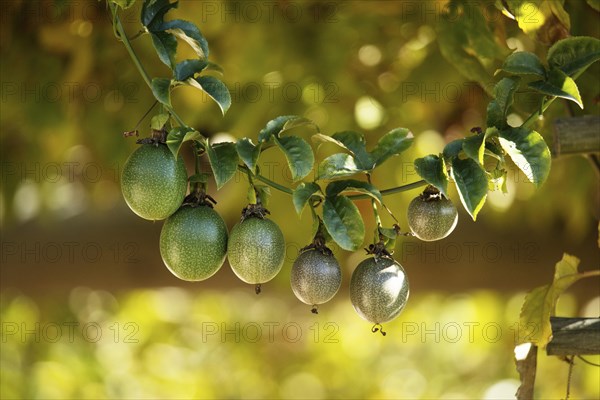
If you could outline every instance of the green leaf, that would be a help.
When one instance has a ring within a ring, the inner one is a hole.
[[[462,160],[457,158],[452,161],[451,175],[455,182],[462,203],[464,207],[471,216],[473,220],[476,220],[477,215],[483,206],[487,197],[488,183],[486,174],[479,164],[470,158]]]
[[[212,99],[217,103],[221,110],[224,116],[231,105],[231,97],[228,89],[223,82],[216,78],[211,76],[202,76],[197,78],[189,78],[186,83],[203,91]]]
[[[259,132],[258,139],[259,143],[262,142],[268,142],[272,136],[278,136],[283,129],[287,122],[296,119],[301,118],[294,115],[288,115],[286,116],[280,116],[273,119],[268,122],[265,127]]]
[[[374,163],[370,153],[366,149],[366,142],[363,134],[353,131],[343,131],[335,133],[331,136],[327,136],[322,134],[316,134],[312,136],[312,140],[316,142],[329,143],[335,144],[351,154],[359,168],[363,170],[369,170],[373,168]]]
[[[459,155],[459,154],[463,149],[463,145],[464,139],[457,139],[452,141],[447,144],[446,145],[443,150],[443,156],[446,161],[452,160],[453,159]]]
[[[262,205],[266,207],[268,206],[271,194],[271,189],[269,186],[265,185],[255,185],[254,187],[258,193],[258,198],[259,198]]]
[[[176,64],[174,71],[174,75],[176,80],[181,81],[185,81],[190,78],[193,78],[195,74],[200,72],[207,68],[208,62],[204,60],[194,59],[189,59],[180,62]]]
[[[463,150],[467,156],[475,161],[480,165],[483,166],[483,162],[484,156],[485,146],[484,142],[485,138],[485,134],[481,133],[465,138],[463,142]]]
[[[320,164],[318,168],[317,179],[331,179],[339,177],[351,176],[357,173],[366,171],[356,165],[354,157],[351,155],[343,153],[337,153],[325,158]]]
[[[578,88],[574,80],[560,69],[554,68],[549,72],[547,81],[539,81],[531,82],[528,86],[541,93],[551,96],[563,98],[574,102],[579,105],[581,109],[583,109],[583,105]]]
[[[141,21],[143,25],[147,27],[151,31],[159,31],[162,30],[157,27],[163,23],[164,15],[171,9],[178,7],[178,2],[170,3],[169,0],[152,0],[150,1],[144,1],[142,6],[141,15]]]
[[[429,155],[415,160],[414,163],[415,169],[419,176],[425,180],[429,184],[437,188],[444,196],[448,197],[447,193],[448,177],[444,158],[434,155]]]
[[[154,97],[160,102],[170,107],[171,105],[170,94],[170,90],[171,80],[166,78],[153,78],[151,83],[151,87]]]
[[[129,8],[134,4],[136,0],[111,0],[113,3],[117,5],[123,9],[125,9]]]
[[[177,40],[174,35],[167,32],[151,32],[150,34],[152,39],[153,45],[161,61],[170,68],[173,69],[175,64],[175,57],[177,49]]]
[[[587,0],[588,5],[594,9],[595,10],[600,12],[600,0]]]
[[[547,178],[550,170],[551,162],[551,155],[547,145],[542,136],[536,131],[521,127],[503,130],[499,132],[499,140],[502,147],[509,155],[515,164],[527,177],[536,187],[540,187]]]
[[[581,73],[593,63],[600,60],[600,40],[592,37],[579,36],[564,39],[557,42],[549,49],[547,56],[547,60],[550,67],[561,69],[566,74],[570,76]]]
[[[293,181],[296,181],[305,177],[311,172],[314,164],[314,155],[311,147],[305,140],[297,136],[287,136],[279,138],[274,137],[276,144],[283,152],[287,160],[292,176]]]
[[[575,257],[565,253],[561,261],[556,264],[554,278],[551,284],[535,288],[527,294],[520,313],[519,343],[525,343],[530,342],[543,348],[549,343],[552,335],[552,331],[550,321],[550,317],[555,315],[557,302],[561,294],[574,283],[583,278],[600,275],[600,270],[593,270],[585,272],[579,272],[578,268],[580,260]]]
[[[511,106],[514,100],[514,94],[518,86],[519,79],[517,76],[512,78],[503,78],[494,86],[494,99],[488,104],[487,111],[487,126],[490,127],[494,126],[500,128],[507,127],[506,117]]]
[[[493,169],[488,175],[488,190],[494,191],[501,190],[505,194],[508,192],[506,184],[507,176],[507,171],[503,169]]]
[[[172,21],[163,22],[160,26],[160,30],[168,30],[181,39],[188,43],[201,59],[207,59],[209,55],[208,43],[201,33],[198,27],[189,21],[181,20],[170,20]]]
[[[292,196],[293,203],[296,211],[300,217],[305,206],[311,197],[322,191],[319,185],[313,182],[307,183],[301,182],[295,189]]]
[[[298,117],[286,121],[282,128],[276,136],[280,136],[290,130],[305,126],[310,126],[314,128],[319,133],[319,127],[311,120],[307,118],[302,117]]]
[[[333,181],[329,183],[326,189],[326,197],[334,197],[344,193],[353,192],[357,192],[365,194],[376,200],[381,204],[383,200],[380,191],[376,187],[371,184],[367,182],[355,180],[349,179],[351,180],[343,180]]]
[[[524,51],[519,51],[508,56],[504,62],[501,69],[509,73],[517,75],[536,75],[543,78],[546,74],[546,70],[538,56],[533,53]]]
[[[396,128],[389,132],[380,139],[371,154],[374,163],[372,168],[379,166],[389,158],[392,156],[398,155],[410,147],[413,141],[413,134],[407,128]]]
[[[171,116],[167,113],[162,113],[156,115],[152,117],[151,122],[151,129],[158,130],[164,129],[163,128]]]
[[[238,154],[240,158],[249,169],[254,173],[256,172],[256,168],[262,145],[259,143],[258,145],[254,145],[250,138],[242,138],[236,142],[236,149]]]
[[[323,206],[323,221],[327,230],[335,242],[342,248],[349,251],[355,251],[362,245],[365,233],[365,227],[360,213],[358,209],[350,199],[344,196],[339,196],[335,197],[326,197]]]
[[[219,189],[236,174],[238,162],[238,157],[235,143],[228,142],[224,142],[211,145],[207,147],[207,151],[210,163],[215,179],[217,185],[217,189]]]
[[[202,135],[197,131],[191,128],[179,126],[172,129],[168,134],[166,139],[166,143],[168,147],[176,158],[183,143],[187,141],[196,140],[202,140]]]

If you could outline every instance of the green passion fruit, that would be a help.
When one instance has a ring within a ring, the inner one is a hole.
[[[434,241],[442,239],[450,235],[457,225],[458,219],[458,213],[456,208],[452,202],[438,193],[438,195],[429,195],[426,190],[423,194],[413,199],[409,205],[407,211],[408,224],[413,234],[418,238],[424,241]]]
[[[339,264],[333,255],[329,252],[316,249],[302,251],[295,261],[292,267],[290,280],[292,289],[296,297],[304,303],[313,306],[312,312],[317,314],[317,309],[316,305],[324,303],[332,299],[338,291],[341,285],[342,276]]]

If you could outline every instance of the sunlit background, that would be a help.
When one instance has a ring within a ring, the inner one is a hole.
[[[272,219],[281,226],[287,241],[286,263],[281,273],[256,296],[254,288],[239,281],[226,264],[210,281],[183,283],[170,274],[159,259],[158,239],[162,223],[140,220],[126,207],[118,182],[123,163],[136,146],[134,138],[124,138],[122,132],[133,130],[154,100],[120,42],[115,37],[104,1],[2,1],[1,57],[1,306],[0,398],[444,398],[512,398],[519,384],[513,356],[519,311],[526,291],[551,281],[554,265],[565,251],[582,259],[581,269],[599,268],[598,225],[600,196],[597,171],[583,155],[555,158],[548,182],[537,192],[517,170],[509,171],[508,194],[492,193],[475,224],[462,209],[455,234],[439,242],[424,243],[410,237],[399,240],[395,255],[407,272],[411,287],[410,301],[400,317],[385,325],[386,338],[377,333],[352,310],[347,289],[352,270],[366,255],[333,249],[342,266],[344,283],[338,295],[315,315],[295,298],[289,286],[290,267],[300,248],[310,243],[310,214],[298,219],[288,196],[274,190],[270,205]],[[175,107],[186,122],[216,142],[256,136],[267,121],[279,115],[296,114],[313,119],[327,135],[346,128],[364,132],[370,144],[394,127],[408,127],[417,137],[411,149],[376,172],[373,182],[382,189],[416,181],[412,159],[441,151],[445,143],[468,134],[471,128],[484,125],[488,94],[440,54],[437,26],[447,1],[278,1],[182,1],[174,17],[195,21],[209,42],[212,59],[226,70],[222,78],[232,92],[233,105],[224,118],[211,100],[192,88],[177,89],[173,95]],[[487,1],[480,3],[505,48],[534,51],[544,58],[547,46],[535,30],[545,25],[541,18],[528,35]],[[539,129],[551,145],[553,138],[552,121],[558,117],[599,113],[600,67],[597,63],[578,81],[585,108],[583,112],[556,101]],[[600,310],[598,280],[576,283],[560,300],[557,315],[598,317]],[[565,398],[569,364],[540,352],[536,391],[538,398]],[[218,193],[211,182],[211,192],[229,229],[237,222],[246,200],[247,182],[238,175]],[[565,1],[573,35],[600,36],[599,15],[584,1]],[[599,398],[599,369],[576,361],[571,382],[571,398]],[[132,43],[151,76],[169,76],[146,35]],[[265,154],[262,171],[273,180],[291,186],[291,180],[283,157],[272,150]],[[406,228],[405,209],[419,189],[387,197],[385,202]],[[519,124],[536,107],[526,93],[519,93],[511,124]],[[132,36],[140,30],[138,5],[122,13],[125,27]],[[501,59],[484,59],[491,87]],[[368,201],[359,201],[369,233],[374,226]],[[193,170],[190,147],[183,147],[189,173]],[[142,136],[150,134],[148,117],[138,125]],[[324,145],[315,155],[321,160],[331,149]],[[193,53],[181,42],[182,58]],[[451,190],[450,198],[459,205],[458,194]]]

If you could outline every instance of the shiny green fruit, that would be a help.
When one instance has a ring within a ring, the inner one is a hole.
[[[361,262],[353,272],[350,284],[350,296],[352,304],[360,317],[375,324],[380,324],[393,319],[398,316],[405,306],[409,296],[409,284],[405,273],[401,265],[396,261],[387,257],[381,257],[377,261],[373,258],[369,258]]]
[[[181,156],[176,160],[166,145],[162,144],[157,145],[143,144],[131,154],[124,165],[121,177],[121,188],[125,201],[134,213],[147,220],[162,220],[174,213],[181,205],[187,190],[187,172]]]
[[[312,249],[302,252],[296,259],[292,267],[290,280],[292,289],[296,297],[301,301],[310,305],[315,305],[324,303],[332,299],[340,288],[342,277],[341,270],[339,264],[333,255],[326,254],[316,249]]]
[[[285,242],[283,234],[277,224],[270,220],[256,217],[250,217],[235,225],[231,231],[227,251],[228,260],[234,273],[243,281],[250,284],[261,284],[269,281],[277,275],[283,266],[285,254]]]
[[[201,281],[207,279],[216,273],[223,264],[226,256],[228,235],[225,223],[219,214],[214,210],[207,206],[192,207],[187,205],[182,207],[165,221],[160,236],[160,251],[163,261],[169,270],[180,279],[188,281]]]
[[[446,198],[434,198],[426,199],[422,196],[418,196],[409,203],[407,212],[408,224],[413,234],[418,238],[424,241],[434,241],[442,239],[450,235],[457,225],[458,217],[458,213],[456,208],[450,200]]]

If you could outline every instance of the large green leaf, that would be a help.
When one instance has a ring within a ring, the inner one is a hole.
[[[464,207],[474,220],[476,220],[477,215],[483,206],[487,197],[488,185],[487,177],[485,172],[477,162],[469,158],[464,160],[456,158],[452,161],[451,175],[455,182],[462,203]]]
[[[382,196],[380,192],[376,187],[371,184],[367,182],[350,179],[348,180],[343,180],[333,181],[329,183],[326,189],[326,196],[330,197],[334,197],[344,193],[351,192],[357,192],[365,194],[376,200],[381,203],[383,201]]]
[[[437,188],[443,195],[447,197],[448,177],[444,160],[445,158],[434,155],[428,155],[424,157],[416,159],[414,162],[415,169],[419,176],[425,180],[429,184]]]
[[[179,2],[174,2],[172,3],[168,0],[155,0],[151,1],[144,1],[142,6],[141,13],[141,21],[143,25],[147,27],[151,31],[159,31],[162,30],[158,28],[163,22],[164,16],[169,10],[173,8],[177,8]]]
[[[600,40],[592,37],[578,36],[580,37],[572,37],[561,40],[555,43],[549,50],[547,56],[547,60],[550,67],[558,68],[566,74],[570,76],[583,72],[586,69],[593,63],[600,60]]]
[[[170,68],[173,69],[175,64],[175,57],[177,49],[177,40],[175,36],[167,32],[151,32],[151,36],[154,47],[161,61]]]
[[[227,142],[219,143],[208,146],[207,151],[210,163],[215,179],[217,185],[217,189],[219,189],[236,174],[238,162],[238,157],[235,143]]]
[[[269,121],[263,129],[259,132],[258,139],[259,142],[267,142],[274,136],[278,136],[281,131],[283,130],[285,125],[290,121],[301,118],[301,117],[294,115],[287,115],[285,116],[279,116]]]
[[[185,127],[174,127],[168,134],[166,139],[166,143],[168,147],[176,158],[183,143],[187,141],[194,140],[200,140],[204,137],[197,131],[191,128]]]
[[[510,107],[514,100],[514,93],[518,87],[519,77],[512,77],[510,78],[503,78],[494,86],[494,99],[488,104],[487,111],[487,126],[490,127],[494,126],[500,128],[507,126],[506,117]]]
[[[548,80],[542,80],[529,83],[529,87],[541,93],[551,96],[563,98],[574,102],[580,106],[583,110],[583,103],[577,86],[574,80],[560,69],[554,68],[549,71]]]
[[[515,75],[536,75],[543,78],[546,74],[545,68],[539,58],[533,53],[524,51],[520,51],[511,54],[507,57],[502,66],[502,70]]]
[[[396,128],[389,132],[381,138],[371,153],[373,164],[372,168],[379,166],[389,158],[392,156],[398,155],[410,147],[413,141],[413,134],[407,128]]]
[[[202,71],[208,67],[208,62],[204,60],[194,59],[187,59],[189,60],[184,60],[176,64],[174,71],[174,75],[176,80],[181,81],[185,81],[190,78],[193,78],[195,74]]]
[[[279,138],[274,137],[275,142],[277,145],[283,152],[287,160],[292,176],[293,181],[296,181],[305,177],[311,172],[314,164],[314,155],[311,147],[305,140],[297,136],[287,136]]]
[[[170,94],[170,90],[171,80],[166,78],[153,78],[151,83],[151,87],[154,97],[160,102],[170,107],[171,105]]]
[[[186,83],[203,91],[212,99],[217,103],[221,110],[223,115],[225,114],[231,105],[231,97],[228,89],[223,82],[216,78],[211,76],[202,76],[197,78],[189,78]]]
[[[443,156],[446,161],[450,161],[459,155],[459,154],[463,149],[463,145],[464,139],[457,139],[452,141],[447,144],[446,145],[443,150]]]
[[[480,133],[475,135],[470,136],[464,139],[463,144],[463,150],[467,156],[475,161],[482,166],[484,157],[485,146],[484,142],[485,138],[485,133]]]
[[[304,208],[307,203],[312,196],[321,193],[321,190],[319,185],[313,182],[307,183],[301,182],[295,189],[292,196],[293,203],[296,211],[298,215],[301,215]]]
[[[356,251],[362,244],[364,239],[365,231],[364,223],[358,209],[350,199],[344,196],[339,196],[335,197],[326,197],[323,206],[323,220],[325,227],[335,242],[342,248],[349,251]]]
[[[510,128],[499,132],[499,140],[502,147],[510,156],[517,167],[522,170],[529,180],[537,187],[541,186],[544,182],[549,174],[551,163],[551,156],[549,148],[541,135],[536,131],[520,127],[522,128]]]
[[[529,292],[526,297],[521,310],[518,343],[525,343],[530,342],[541,347],[545,347],[551,339],[552,332],[550,318],[555,314],[556,304],[561,294],[570,286],[574,283],[583,278],[600,275],[600,270],[594,270],[581,273],[578,271],[579,259],[575,257],[565,253],[561,261],[556,264],[554,278],[551,284],[538,287]]]
[[[366,143],[364,135],[361,133],[353,131],[341,131],[333,134],[332,137],[336,142],[341,143],[342,147],[349,151],[353,155],[358,167],[365,170],[370,170],[373,166],[373,161],[371,156],[366,149]]]
[[[201,59],[206,59],[209,55],[208,43],[196,25],[188,21],[178,19],[164,22],[160,25],[160,30],[169,30],[178,37],[188,43]]]
[[[251,139],[247,138],[242,138],[236,142],[236,149],[238,154],[240,158],[244,163],[253,173],[256,172],[256,168],[262,145],[259,143],[258,145],[254,145]]]
[[[317,179],[331,179],[339,177],[351,176],[359,172],[363,172],[366,171],[357,166],[354,157],[351,155],[343,153],[337,153],[326,158],[320,163],[318,168]]]

